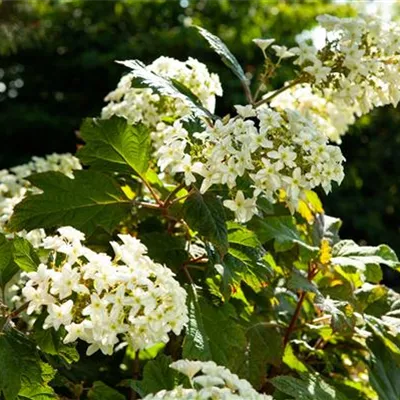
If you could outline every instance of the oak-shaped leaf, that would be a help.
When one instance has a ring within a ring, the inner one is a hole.
[[[77,155],[85,165],[89,165],[97,170],[103,170],[113,172],[121,172],[131,174],[136,173],[140,175],[145,173],[148,167],[151,150],[151,141],[149,128],[142,124],[130,125],[126,119],[114,116],[110,119],[101,119],[89,118],[84,120],[79,133],[86,143],[78,152]]]
[[[110,232],[129,215],[131,206],[129,200],[114,179],[102,173],[93,171],[75,171],[73,180],[60,172],[48,172],[32,175],[27,178],[33,185],[42,190],[41,194],[31,194],[24,198],[16,207],[7,228],[12,231],[29,230],[40,228],[53,228],[63,226],[72,226],[89,235],[93,233],[98,226]]]

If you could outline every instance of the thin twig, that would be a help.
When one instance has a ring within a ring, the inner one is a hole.
[[[186,265],[183,265],[182,268],[184,271],[189,281],[193,286],[194,284],[193,278],[192,278],[188,269]]]
[[[176,198],[170,202],[170,206],[172,204],[174,204],[182,200],[183,200],[191,195],[194,191],[193,188],[190,192],[185,195],[178,198]]]
[[[254,106],[255,108],[260,106],[261,105],[269,102],[274,98],[280,94],[303,81],[301,77],[300,77],[287,84],[289,85],[284,86],[279,89],[275,91],[269,96],[255,103]]]
[[[295,327],[301,311],[304,301],[306,297],[307,293],[306,291],[301,291],[300,296],[297,303],[296,308],[285,334],[283,341],[283,348],[285,348],[289,341],[292,333]],[[307,279],[311,282],[313,278],[317,275],[319,271],[317,265],[310,263],[308,269],[308,274]]]
[[[136,381],[139,379],[140,367],[139,353],[140,352],[136,351],[134,361],[133,359],[132,378],[135,382]],[[138,395],[136,391],[132,388],[131,387],[130,396],[130,400],[136,400]]]
[[[14,319],[15,318],[24,311],[28,308],[29,304],[29,302],[26,302],[18,308],[12,312],[11,313],[9,316],[10,319]]]
[[[160,205],[159,204],[155,204],[143,202],[136,202],[136,204],[141,206],[141,207],[153,209],[160,209]]]
[[[295,326],[300,314],[302,307],[304,301],[306,296],[306,292],[302,291],[299,298],[295,311],[290,322],[289,326],[286,331],[283,341],[283,347],[284,349],[289,341],[290,337],[290,336]]]
[[[201,261],[206,261],[207,263],[208,259],[207,256],[202,255],[202,256],[197,257],[186,261],[182,264],[185,266],[189,265],[190,264],[195,264],[200,262]]]
[[[164,201],[164,207],[168,208],[167,207],[171,204],[173,198],[179,191],[185,187],[185,185],[186,184],[182,183],[175,187],[175,189],[170,192]]]
[[[144,184],[150,192],[153,198],[154,198],[158,205],[163,206],[163,203],[157,194],[151,186],[144,177],[140,175],[140,177]]]

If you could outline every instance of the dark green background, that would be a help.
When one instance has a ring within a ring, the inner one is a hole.
[[[7,84],[7,91],[0,94],[0,169],[25,162],[33,155],[43,155],[54,152],[74,152],[77,141],[75,135],[84,117],[98,115],[103,105],[103,97],[116,86],[124,68],[113,61],[119,59],[139,59],[147,63],[164,54],[182,60],[192,56],[207,64],[210,70],[220,75],[225,95],[218,103],[217,112],[222,115],[231,112],[233,104],[244,103],[244,97],[239,83],[207,46],[194,30],[184,26],[188,21],[203,26],[223,39],[242,64],[246,72],[254,74],[262,60],[260,52],[250,41],[256,37],[276,37],[278,44],[294,45],[294,35],[315,25],[315,15],[330,13],[342,16],[355,15],[350,6],[334,4],[326,1],[311,2],[289,1],[170,0],[166,1],[79,1],[67,2],[43,0],[39,2],[3,1],[0,5],[0,82]],[[342,148],[346,158],[346,176],[343,184],[324,200],[327,212],[345,220],[341,235],[371,244],[388,243],[400,254],[399,224],[400,220],[399,183],[400,117],[397,109],[377,109],[370,115],[362,118],[344,139]],[[292,74],[290,68],[282,68],[280,76],[273,84],[277,87]]]

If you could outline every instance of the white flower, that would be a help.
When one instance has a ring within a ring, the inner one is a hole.
[[[55,300],[48,292],[48,286],[46,283],[45,285],[41,284],[34,288],[29,281],[22,289],[22,295],[24,296],[25,300],[29,302],[27,313],[29,315],[36,311],[40,311],[42,308],[42,306],[52,304]]]
[[[266,133],[270,130],[272,129],[276,129],[281,127],[283,122],[281,115],[277,112],[267,107],[261,107],[258,111],[258,117],[260,121],[260,133]]]
[[[68,301],[60,305],[61,306],[54,304],[50,304],[47,309],[49,315],[45,320],[43,326],[44,330],[49,328],[52,327],[57,331],[61,325],[69,325],[72,319],[72,315],[71,311],[72,311],[73,304],[72,300],[68,300]]]
[[[307,188],[307,182],[301,173],[301,169],[298,167],[294,169],[294,170],[291,177],[287,176],[282,177],[282,179],[286,184],[285,190],[286,189],[292,199],[296,201],[299,197],[302,188]]]
[[[264,52],[271,44],[275,42],[275,39],[253,39],[252,41]]]
[[[168,334],[172,331],[178,336],[187,322],[186,292],[175,279],[171,270],[154,262],[146,255],[147,249],[139,240],[129,235],[118,235],[123,244],[111,242],[116,254],[114,260],[104,253],[97,253],[78,242],[81,247],[81,254],[73,265],[64,257],[59,257],[59,252],[52,257],[58,261],[53,270],[42,263],[38,271],[27,274],[28,281],[22,291],[25,300],[29,301],[28,315],[45,307],[48,313],[43,329],[53,328],[57,330],[63,325],[68,334],[63,338],[66,344],[80,339],[88,343],[87,355],[99,350],[110,356],[117,347],[127,342],[135,351],[147,348],[161,342],[165,343],[169,341]],[[62,228],[58,232],[63,235],[62,242],[83,238],[80,232]],[[71,299],[63,301],[74,293],[74,303]]]
[[[315,83],[320,83],[320,82],[325,80],[330,72],[331,72],[331,68],[323,66],[322,62],[318,59],[315,59],[313,65],[311,66],[305,67],[304,70],[305,71],[312,75],[315,79]]]
[[[89,293],[88,288],[80,283],[81,276],[79,272],[75,269],[73,269],[69,263],[65,263],[62,268],[60,272],[53,272],[52,277],[52,284],[50,292],[52,294],[56,294],[62,300],[71,295],[73,291],[77,293]]]
[[[170,391],[162,390],[155,394],[151,394],[145,397],[145,400],[192,400],[196,399],[201,400],[217,399],[232,400],[273,400],[270,396],[258,393],[247,380],[241,379],[224,367],[219,366],[212,362],[205,362],[184,360],[180,360],[171,364],[170,367],[179,371],[188,377],[192,388],[188,389],[179,386]]]
[[[284,46],[272,45],[272,48],[275,52],[277,56],[281,59],[289,58],[295,56],[295,54],[291,51],[288,50],[286,46]]]
[[[236,195],[235,200],[226,200],[223,202],[224,206],[228,208],[234,212],[236,217],[237,221],[244,223],[250,220],[253,216],[253,215],[257,213],[256,203],[256,199],[252,198],[245,199],[243,192],[239,190]]]
[[[170,366],[170,367],[182,373],[188,377],[190,379],[191,379],[201,370],[203,363],[199,361],[177,360],[179,361],[173,362]]]
[[[74,228],[70,226],[65,226],[67,227],[62,227],[57,230],[61,237],[66,239],[70,242],[80,242],[85,240],[85,235],[81,232]]]
[[[51,270],[49,270],[45,264],[41,263],[37,269],[36,271],[31,272],[27,273],[27,276],[32,284],[39,285],[43,284],[46,285],[51,276]]]
[[[224,381],[224,380],[216,376],[201,376],[193,378],[193,382],[200,385],[204,387],[223,386],[225,382]]]
[[[245,119],[246,118],[254,117],[256,116],[256,112],[253,107],[252,105],[240,106],[242,105],[236,105],[234,106],[239,116],[240,116]]]
[[[276,169],[279,170],[283,168],[284,166],[291,167],[295,167],[295,163],[294,160],[295,160],[297,156],[296,152],[294,152],[292,147],[290,146],[286,146],[280,145],[277,151],[276,150],[270,151],[267,153],[268,157],[274,160],[276,160]]]
[[[179,172],[183,172],[184,174],[185,185],[189,187],[192,183],[196,182],[196,178],[193,174],[193,168],[192,161],[190,155],[187,154],[186,153],[180,163],[175,166],[172,170],[173,173]]]
[[[88,341],[90,337],[88,331],[92,329],[93,325],[90,321],[85,320],[78,324],[76,323],[72,323],[70,324],[65,326],[66,331],[68,332],[63,341],[65,344],[69,343],[74,342],[78,339],[81,339],[85,341]]]

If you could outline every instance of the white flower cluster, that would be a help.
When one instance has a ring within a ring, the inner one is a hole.
[[[223,400],[272,400],[272,397],[267,395],[258,393],[247,380],[241,379],[224,367],[216,365],[216,363],[211,361],[205,362],[184,360],[180,360],[171,364],[170,367],[184,374],[189,378],[192,388],[188,389],[180,386],[170,391],[163,390],[155,394],[151,394],[145,397],[145,400],[207,400],[211,399],[216,400],[220,399]]]
[[[102,118],[109,118],[114,115],[120,116],[125,118],[131,123],[141,122],[150,127],[154,127],[165,118],[169,117],[174,118],[183,117],[191,112],[187,104],[182,100],[158,95],[151,89],[140,89],[132,87],[133,74],[124,75],[118,84],[117,89],[108,94],[105,100],[111,102],[102,109]],[[174,79],[184,85],[192,91],[212,113],[215,107],[215,95],[222,96],[222,89],[218,75],[209,72],[206,66],[195,59],[190,57],[185,63],[169,57],[160,57],[147,67],[149,70],[163,77]]]
[[[350,126],[354,124],[356,119],[354,108],[349,106],[343,101],[334,102],[331,96],[328,96],[328,89],[325,90],[326,95],[322,95],[318,90],[314,90],[310,84],[301,84],[293,87],[283,92],[273,99],[270,105],[273,108],[281,110],[289,109],[297,111],[307,119],[311,121],[317,129],[328,137],[330,141],[341,143],[341,138],[348,130]]]
[[[172,174],[183,173],[186,186],[196,182],[195,174],[204,177],[199,191],[205,193],[212,185],[225,184],[233,193],[234,200],[225,200],[224,205],[234,211],[239,222],[247,222],[257,211],[256,200],[261,196],[272,202],[277,200],[281,189],[285,190],[287,203],[291,209],[295,208],[304,191],[321,185],[326,192],[330,192],[332,180],[340,183],[344,177],[342,163],[344,159],[339,147],[329,145],[327,137],[317,130],[312,123],[297,112],[290,110],[277,112],[265,105],[256,109],[250,106],[236,106],[239,115],[225,122],[218,121],[201,132],[195,133],[191,137],[179,120],[172,125],[161,124],[157,127],[164,142],[157,152],[157,161],[161,171],[166,171]],[[246,199],[242,191],[238,187],[238,181],[245,176],[249,178],[254,195]]]
[[[354,122],[354,116],[359,116],[367,113],[376,107],[391,104],[396,107],[400,99],[400,88],[398,84],[398,78],[400,71],[400,25],[395,22],[389,22],[374,16],[341,19],[330,15],[324,15],[317,18],[318,22],[327,32],[327,40],[325,46],[319,50],[312,45],[304,41],[297,47],[289,50],[298,57],[293,61],[307,74],[311,86],[295,89],[291,93],[294,97],[291,102],[287,95],[280,95],[274,102],[275,106],[295,108],[311,118],[319,126],[325,126],[326,133],[332,140],[340,141],[340,135],[344,134],[348,126]]]
[[[137,239],[129,235],[119,235],[123,245],[114,242],[110,242],[115,254],[114,259],[104,253],[96,253],[82,244],[85,238],[83,234],[70,226],[58,229],[59,235],[45,238],[42,244],[43,248],[52,250],[48,264],[40,264],[37,271],[26,274],[29,278],[21,293],[29,303],[27,313],[40,312],[44,306],[48,314],[43,324],[44,329],[53,328],[57,331],[62,325],[67,333],[64,339],[65,344],[80,339],[90,344],[87,350],[88,356],[100,349],[104,354],[112,354],[116,345],[128,343],[134,351],[146,348],[161,342],[165,343],[169,341],[168,333],[172,331],[178,335],[187,321],[186,292],[174,278],[172,271],[166,267],[153,262],[146,254],[147,248]]]
[[[52,154],[43,158],[39,157],[33,157],[31,161],[26,164],[14,167],[8,170],[6,169],[0,170],[0,232],[4,232],[4,227],[11,216],[15,205],[21,201],[25,196],[28,190],[37,191],[25,178],[32,174],[37,173],[51,171],[58,171],[73,178],[72,171],[77,169],[81,169],[82,167],[78,159],[70,154]],[[19,235],[27,238],[36,247],[45,236],[44,229],[38,229],[28,232],[19,232]]]

